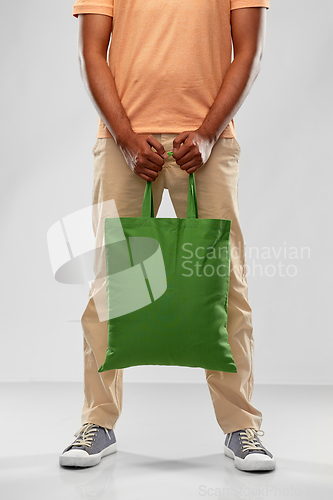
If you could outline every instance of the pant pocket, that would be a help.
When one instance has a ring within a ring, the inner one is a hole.
[[[93,155],[95,154],[98,147],[100,143],[100,138],[97,138],[96,142],[92,149],[92,153]]]
[[[233,143],[238,152],[239,156],[241,153],[241,148],[236,138],[234,138],[236,137],[232,138]]]

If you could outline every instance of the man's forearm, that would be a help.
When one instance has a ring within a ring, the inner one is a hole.
[[[252,57],[244,52],[236,55],[227,72],[217,96],[202,124],[198,130],[203,132],[209,139],[215,143],[232,118],[233,118],[244,101],[250,90],[260,70],[260,56]]]
[[[130,122],[122,105],[116,88],[114,78],[106,61],[102,55],[96,54],[91,54],[90,56],[80,57],[80,72],[85,86],[98,113],[118,145],[120,143],[133,132]]]

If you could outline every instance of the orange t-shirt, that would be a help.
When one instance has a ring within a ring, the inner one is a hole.
[[[231,63],[232,45],[230,26],[230,10],[247,7],[269,7],[269,0],[76,0],[72,14],[76,17],[82,13],[104,14],[113,17],[113,28],[107,61],[115,80],[118,95],[134,131],[138,133],[178,133],[188,130],[195,130],[201,125],[217,95],[225,75]],[[111,137],[111,134],[99,116],[97,138]],[[235,137],[235,120],[231,120],[220,136]]]

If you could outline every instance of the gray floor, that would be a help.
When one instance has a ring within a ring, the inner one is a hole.
[[[200,498],[229,499],[313,499],[317,493],[333,499],[333,433],[332,428],[333,386],[274,386],[256,385],[252,402],[263,412],[263,443],[276,455],[277,467],[273,472],[248,473],[235,470],[234,462],[223,455],[223,433],[216,421],[208,389],[205,384],[132,384],[124,382],[123,412],[114,429],[119,448],[116,454],[103,458],[98,466],[80,470],[61,468],[58,464],[58,457],[62,450],[75,439],[73,434],[81,427],[80,414],[83,399],[81,383],[0,383],[1,404],[1,428],[0,485],[1,497],[7,500],[38,499],[88,499],[137,500],[161,499],[183,500]]]

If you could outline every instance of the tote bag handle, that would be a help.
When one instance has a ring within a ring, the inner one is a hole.
[[[188,190],[187,209],[187,218],[198,218],[198,213],[197,200],[195,180],[194,173],[190,173],[189,176]],[[142,210],[141,218],[154,218],[153,194],[152,189],[152,182],[147,181],[143,199]]]

